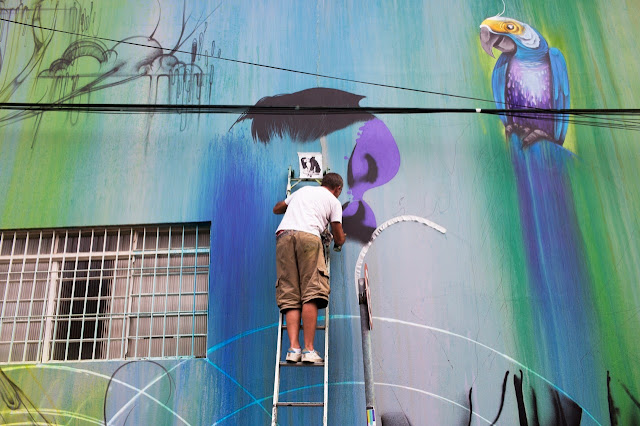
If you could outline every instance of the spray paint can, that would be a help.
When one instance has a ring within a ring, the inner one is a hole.
[[[376,426],[375,411],[373,407],[367,407],[366,413],[367,419],[367,426]]]

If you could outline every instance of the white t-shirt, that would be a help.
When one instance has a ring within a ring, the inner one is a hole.
[[[342,222],[342,207],[339,201],[326,187],[318,186],[305,186],[292,193],[292,194],[284,200],[288,207],[280,224],[276,231],[285,230],[296,230],[311,233],[319,237],[321,232],[325,230],[329,222]]]

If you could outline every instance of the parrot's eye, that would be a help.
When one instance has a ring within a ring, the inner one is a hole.
[[[507,24],[507,26],[506,26],[508,30],[514,30],[515,28],[516,27],[512,24]]]

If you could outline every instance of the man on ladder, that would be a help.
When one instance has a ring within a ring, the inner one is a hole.
[[[328,273],[325,262],[321,234],[331,223],[331,230],[336,246],[344,245],[346,237],[342,227],[342,207],[337,197],[341,194],[343,183],[342,177],[335,173],[327,173],[323,178],[320,186],[304,186],[274,206],[273,213],[285,214],[276,232],[276,266],[277,270],[276,299],[280,311],[286,316],[287,331],[291,344],[285,359],[290,362],[322,363],[323,360],[313,346],[317,322],[318,310],[327,307],[330,289]],[[302,350],[299,339],[300,318],[303,322],[304,350]]]

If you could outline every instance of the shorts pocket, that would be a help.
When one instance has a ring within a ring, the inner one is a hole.
[[[319,282],[322,289],[326,294],[328,296],[330,292],[330,276],[328,271],[325,266],[324,268],[318,268],[318,270]]]
[[[330,275],[326,264],[323,259],[319,259],[317,266],[318,272],[323,276],[329,278]]]

